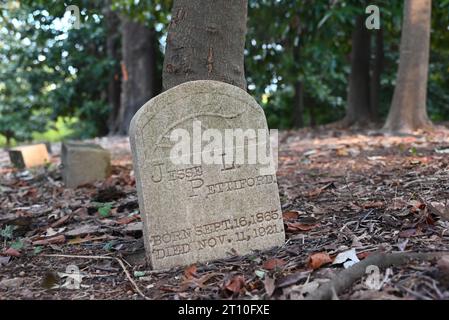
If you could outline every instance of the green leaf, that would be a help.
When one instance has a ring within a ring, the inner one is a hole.
[[[34,248],[34,252],[33,250],[34,255],[37,255],[42,252],[43,248],[42,246],[38,246]]]
[[[117,241],[112,240],[114,241],[110,241],[103,246],[103,249],[107,251],[111,251],[116,242]]]
[[[255,272],[256,276],[260,278],[261,279],[263,279],[265,276],[265,271],[261,270],[256,270]]]
[[[14,226],[8,225],[7,225],[3,228],[5,229],[0,229],[0,236],[6,239],[12,239],[13,237]]]
[[[107,204],[99,208],[98,209],[98,213],[99,213],[101,217],[105,218],[108,217],[112,208],[112,206],[111,204]]]
[[[134,271],[134,277],[139,278],[145,276],[145,272],[143,271]]]
[[[11,244],[10,247],[16,250],[20,250],[23,249],[24,245],[24,242],[20,239],[16,241]]]

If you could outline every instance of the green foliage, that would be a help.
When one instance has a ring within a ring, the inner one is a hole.
[[[102,218],[104,218],[108,217],[112,209],[112,205],[110,203],[106,203],[98,208],[98,212]]]
[[[82,138],[106,134],[110,110],[107,99],[107,86],[119,61],[111,61],[107,56],[105,9],[108,5],[119,14],[142,22],[155,29],[160,43],[158,72],[162,72],[163,53],[173,0],[109,0],[99,1],[75,0],[70,2],[41,0],[23,0],[6,2],[0,10],[0,107],[0,143],[5,142],[5,136],[11,142],[32,139],[55,140],[62,136],[75,135]],[[381,14],[381,25],[385,38],[385,63],[381,81],[381,116],[385,117],[390,106],[395,84],[398,65],[402,18],[403,1],[331,0],[318,1],[310,0],[249,0],[249,12],[245,67],[249,91],[265,109],[270,127],[288,128],[293,125],[294,114],[295,85],[299,82],[303,85],[304,117],[305,125],[323,124],[340,119],[345,115],[348,76],[350,71],[351,35],[356,17],[364,14],[368,4],[379,5]],[[449,43],[448,18],[449,0],[433,1],[431,57],[428,91],[428,109],[433,120],[449,120]],[[77,30],[60,23],[68,4],[77,5],[81,10],[81,28]]]
[[[2,238],[11,240],[13,237],[14,226],[8,225],[7,225],[2,229],[0,229],[0,235]]]
[[[251,93],[261,102],[266,111],[270,127],[282,128],[291,127],[294,114],[294,84],[299,81],[303,84],[305,125],[328,123],[342,118],[345,113],[347,89],[347,81],[350,70],[351,35],[357,16],[364,15],[368,4],[378,5],[381,9],[381,25],[386,35],[386,65],[382,80],[382,105],[381,114],[387,114],[393,91],[393,82],[396,76],[402,12],[401,2],[352,0],[348,1],[318,1],[305,0],[285,1],[271,0],[257,1],[250,1],[246,62],[249,88]]]
[[[43,247],[41,246],[36,246],[35,248],[34,246],[33,253],[35,255],[37,255],[41,253],[43,249]]]
[[[31,131],[43,131],[48,117],[47,98],[40,93],[50,91],[48,79],[50,72],[43,63],[41,51],[34,44],[37,38],[30,35],[30,27],[26,22],[27,12],[19,8],[8,10],[2,10],[0,17],[0,36],[2,40],[0,44],[0,85],[0,134],[4,136],[9,143],[12,138],[19,140],[31,139]]]
[[[10,247],[16,250],[20,250],[23,249],[25,244],[24,243],[22,239],[19,239],[15,241],[10,244]]]

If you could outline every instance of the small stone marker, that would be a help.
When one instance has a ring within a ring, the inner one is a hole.
[[[235,254],[244,255],[256,250],[262,250],[285,244],[285,236],[275,171],[273,165],[252,164],[224,161],[228,149],[219,156],[220,163],[196,162],[179,164],[173,161],[173,152],[176,142],[170,136],[178,129],[192,133],[194,142],[200,123],[202,130],[215,129],[224,137],[228,129],[259,130],[268,133],[266,120],[263,110],[251,96],[239,88],[228,84],[214,81],[194,81],[182,84],[165,92],[146,103],[133,118],[130,128],[130,139],[141,215],[143,220],[143,231],[147,257],[153,269],[162,269],[229,257]],[[199,152],[193,142],[193,149],[187,149],[191,160]],[[255,142],[249,139],[243,144],[247,147]],[[203,156],[206,148],[200,149]],[[202,145],[208,144],[203,140]]]
[[[75,188],[81,185],[94,182],[98,180],[102,180],[106,178],[110,175],[111,165],[111,157],[110,152],[95,144],[69,141],[62,144],[61,157],[62,167],[62,173],[64,184],[69,188]]]
[[[32,167],[45,165],[50,162],[50,158],[45,144],[35,144],[37,145],[22,146],[16,147],[9,150],[10,159],[14,166],[20,169],[30,168]]]

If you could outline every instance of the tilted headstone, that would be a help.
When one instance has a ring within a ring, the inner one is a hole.
[[[195,81],[182,84],[165,92],[146,103],[133,118],[130,128],[130,137],[140,210],[144,225],[143,230],[147,257],[153,269],[162,269],[229,257],[236,254],[242,255],[284,244],[285,237],[274,165],[270,162],[263,163],[237,160],[242,150],[238,148],[244,146],[245,157],[249,159],[248,149],[257,145],[265,155],[270,155],[266,120],[263,110],[250,95],[235,86],[215,81]],[[253,135],[237,144],[237,137],[248,130],[261,134],[255,139]],[[212,141],[216,138],[219,142],[220,150]],[[184,139],[186,132],[191,139],[191,143]],[[228,142],[221,143],[221,138]],[[231,140],[236,143],[230,145]]]
[[[62,175],[64,183],[68,188],[75,188],[84,184],[90,183],[107,178],[110,174],[111,168],[111,156],[109,151],[104,149],[100,146],[95,144],[70,141],[62,143],[61,153],[62,171]]]
[[[29,168],[37,166],[41,166],[49,163],[50,159],[47,149],[45,144],[35,144],[37,145],[22,146],[13,148],[9,150],[10,159],[14,166],[20,169]]]

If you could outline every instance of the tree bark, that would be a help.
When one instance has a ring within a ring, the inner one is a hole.
[[[147,27],[138,22],[132,21],[124,16],[122,24],[122,88],[121,103],[119,115],[119,123],[118,134],[127,134],[129,129],[129,125],[132,118],[139,108],[155,95],[157,86],[156,75],[156,61],[157,39],[155,30]]]
[[[304,127],[304,119],[303,115],[304,111],[303,87],[303,85],[301,81],[297,80],[294,86],[295,91],[294,96],[294,127],[296,128],[300,128]]]
[[[418,129],[429,129],[432,125],[427,114],[426,105],[430,42],[431,16],[431,0],[422,0],[416,1],[404,0],[404,19],[401,40],[399,69],[398,72],[397,81],[389,114],[384,127],[385,131],[407,133],[412,132]]]
[[[351,72],[349,78],[349,85],[346,117],[343,121],[343,126],[364,125],[372,121],[372,118],[370,106],[370,95],[369,91],[370,83],[370,60],[371,48],[370,33],[365,26],[365,16],[358,16],[356,22],[355,28],[352,35],[351,69]]]
[[[120,19],[116,12],[111,9],[110,1],[106,1],[103,13],[106,20],[106,45],[107,57],[114,63],[107,89],[107,97],[110,110],[108,121],[108,127],[109,133],[114,133],[118,131],[119,125],[118,117],[120,108],[121,78],[120,80],[120,62],[121,58],[120,47]]]
[[[244,53],[246,30],[247,8],[248,0],[174,0],[172,11],[172,19],[169,27],[163,71],[163,89],[167,90],[184,82],[198,80],[215,80],[225,82],[239,87],[246,91],[246,84],[244,68]]]
[[[381,29],[375,31],[375,56],[372,62],[371,84],[370,91],[370,100],[371,116],[374,121],[378,121],[380,106],[381,79],[381,75],[383,71],[384,57],[384,39],[383,30]]]
[[[300,19],[298,14],[294,16],[293,22],[291,25],[294,30],[294,34],[292,46],[292,53],[294,65],[293,71],[294,73],[293,77],[299,78],[300,68],[299,68],[301,61],[301,42],[302,40]],[[304,111],[303,86],[302,82],[298,78],[294,84],[293,119],[293,124],[295,128],[302,128],[304,125],[304,119],[303,115]]]

